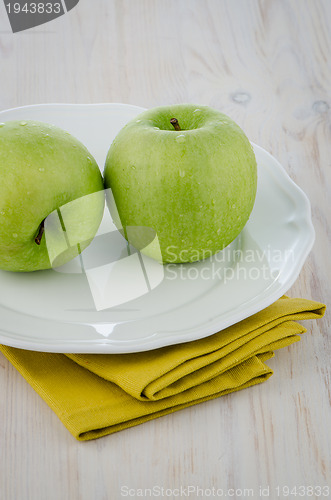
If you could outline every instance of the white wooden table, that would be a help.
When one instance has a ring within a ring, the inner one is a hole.
[[[211,105],[228,114],[240,124],[250,139],[272,153],[311,199],[316,243],[297,281],[287,293],[330,303],[330,230],[331,168],[330,160],[331,52],[330,36],[331,4],[330,0],[82,0],[71,12],[45,25],[20,33],[11,33],[3,2],[0,6],[0,109],[45,102],[91,103],[98,102],[123,102],[148,107],[170,103],[190,102]],[[306,322],[308,330],[300,342],[278,352],[269,363],[276,373],[264,384],[196,406],[104,438],[86,443],[77,442],[62,425],[55,415],[1,354],[0,363],[0,500],[101,500],[126,498],[188,497],[196,499],[210,496],[228,498],[328,498],[323,490],[312,495],[306,486],[329,486],[331,495],[331,404],[330,385],[331,334],[328,312],[323,320]],[[298,495],[286,494],[288,489],[296,486]],[[154,487],[154,495],[142,490]]]

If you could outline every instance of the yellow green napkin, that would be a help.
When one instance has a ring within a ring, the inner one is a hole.
[[[272,375],[272,371],[264,362],[274,355],[273,351],[300,340],[299,335],[307,330],[295,321],[322,317],[325,311],[325,304],[305,299],[283,297],[262,311],[228,328],[203,339],[140,353],[112,355],[104,354],[62,354],[28,351],[1,345],[0,350],[54,411],[70,432],[79,440],[87,440],[97,438],[210,399],[260,383]]]

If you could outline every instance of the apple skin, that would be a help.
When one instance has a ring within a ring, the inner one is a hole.
[[[116,213],[113,218],[119,229],[133,226],[153,228],[158,238],[143,251],[148,255],[164,263],[176,263],[191,262],[209,257],[224,248],[239,235],[246,223],[253,208],[257,186],[257,166],[252,146],[241,128],[229,117],[209,107],[190,104],[155,107],[143,112],[131,121],[120,131],[111,145],[105,162],[104,177],[106,190],[111,189],[120,220],[116,220]],[[176,131],[170,121],[172,117],[176,117],[182,130]],[[130,243],[142,248],[138,238]]]
[[[104,191],[102,175],[95,161],[84,145],[67,132],[55,126],[37,121],[9,121],[0,125],[0,269],[25,272],[45,269],[64,264],[76,256],[91,242],[100,224],[104,208]],[[63,230],[58,228],[54,222],[58,208],[64,216],[66,229],[70,242],[70,246],[59,244],[59,252],[56,248],[56,240],[63,242]],[[40,225],[45,218],[45,231],[39,246],[35,241]],[[47,234],[52,242],[53,248],[47,247]],[[53,255],[57,258],[50,260],[49,250]],[[48,219],[53,223],[47,226]]]

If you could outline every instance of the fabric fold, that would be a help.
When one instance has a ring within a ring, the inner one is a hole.
[[[113,355],[105,354],[62,354],[28,351],[1,345],[0,350],[53,410],[71,433],[79,440],[94,439],[147,421],[192,405],[258,384],[268,379],[274,372],[264,363],[274,355],[274,351],[298,341],[306,328],[296,321],[321,318],[325,313],[325,304],[305,299],[283,297],[262,311],[228,328],[203,339],[145,352]]]

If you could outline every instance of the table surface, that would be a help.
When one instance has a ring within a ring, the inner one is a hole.
[[[69,103],[122,102],[148,107],[171,103],[190,102],[210,105],[230,115],[244,129],[250,140],[271,152],[284,166],[289,174],[310,198],[317,239],[299,277],[287,294],[330,302],[330,201],[331,197],[330,130],[331,47],[330,40],[331,4],[329,0],[139,0],[82,0],[72,11],[49,23],[17,34],[11,33],[3,2],[0,6],[0,110],[31,104],[54,102]],[[156,487],[154,496],[173,498],[188,494],[187,485],[199,487],[189,498],[204,498],[222,488],[224,498],[295,498],[294,491],[287,497],[287,487],[331,486],[330,337],[329,314],[321,320],[306,322],[307,332],[300,342],[281,350],[268,364],[276,371],[267,383],[193,407],[98,440],[82,443],[73,438],[50,409],[1,354],[0,363],[0,498],[7,500],[91,500],[151,497],[144,489]],[[325,490],[320,494],[297,489],[303,498],[325,498]]]

